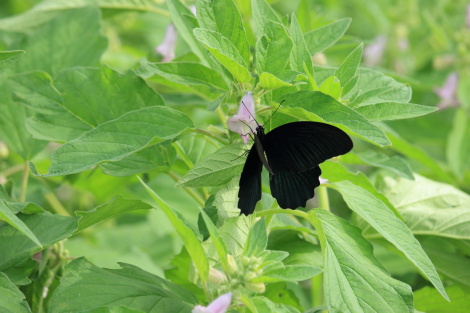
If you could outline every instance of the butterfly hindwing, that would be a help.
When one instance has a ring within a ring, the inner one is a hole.
[[[344,131],[334,126],[325,123],[300,121],[289,123],[278,127],[266,134],[263,145],[268,161],[274,172],[285,170],[301,172],[309,170],[328,159],[349,152],[353,146],[351,139]]]
[[[321,169],[317,166],[309,170],[303,172],[289,171],[279,171],[274,174],[276,175],[270,175],[270,184],[272,196],[277,199],[279,206],[284,209],[288,208],[295,209],[299,207],[305,207],[307,200],[312,198],[314,195],[314,189],[320,185],[319,178],[321,174]]]
[[[256,204],[261,198],[261,179],[262,163],[259,157],[254,143],[247,157],[240,179],[239,187],[240,186],[238,195],[239,199],[238,206],[243,214],[248,215],[253,213],[255,209]]]

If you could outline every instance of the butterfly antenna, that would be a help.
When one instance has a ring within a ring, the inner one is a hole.
[[[264,126],[274,115],[277,111],[281,105],[285,100],[282,100],[279,105],[276,109],[271,115],[268,119],[263,125]]]
[[[249,114],[254,120],[257,124],[258,125],[260,125],[257,121],[255,117],[252,115],[250,111],[246,106],[242,100],[241,102],[246,109]]]

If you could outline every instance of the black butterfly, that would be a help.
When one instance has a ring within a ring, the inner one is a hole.
[[[353,146],[351,139],[345,132],[336,127],[325,123],[301,121],[285,124],[265,134],[263,126],[258,124],[254,138],[255,142],[250,150],[243,169],[240,180],[240,186],[238,195],[239,199],[238,206],[243,214],[248,215],[254,212],[256,204],[261,198],[261,171],[264,164],[269,172],[271,192],[273,197],[277,199],[279,206],[284,209],[289,208],[295,209],[299,207],[305,207],[307,200],[314,196],[314,188],[320,185],[319,178],[321,171],[318,165],[328,159],[349,152]]]

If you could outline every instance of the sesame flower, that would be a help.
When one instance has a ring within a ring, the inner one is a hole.
[[[173,23],[169,24],[166,30],[165,36],[162,42],[159,46],[156,47],[156,52],[162,55],[163,57],[162,62],[168,62],[174,59],[175,57],[175,48],[177,37],[177,31]]]
[[[364,48],[364,61],[365,65],[370,66],[375,66],[381,63],[384,52],[387,39],[384,35],[379,35],[381,36],[376,37],[372,43],[368,45]]]
[[[243,139],[246,144],[249,140],[249,133],[256,130],[257,124],[254,118],[254,100],[251,92],[247,92],[243,97],[240,103],[239,108],[237,114],[228,119],[227,123],[228,127],[231,131],[239,133]]]
[[[230,304],[232,297],[232,293],[227,293],[220,296],[212,302],[206,307],[199,305],[196,306],[192,311],[192,313],[225,313],[230,305]]]
[[[437,107],[441,109],[445,109],[451,107],[457,107],[461,105],[457,97],[458,79],[458,74],[455,72],[451,72],[448,76],[443,86],[439,88],[439,87],[434,88],[434,92],[442,99],[438,104]]]

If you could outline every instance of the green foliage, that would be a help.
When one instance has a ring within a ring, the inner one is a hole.
[[[469,112],[470,32],[463,17],[464,1],[434,4],[402,3],[391,10],[389,2],[343,1],[293,1],[195,0],[196,15],[180,0],[155,1],[145,0],[52,0],[21,2],[10,0],[0,3],[0,295],[1,312],[191,312],[197,304],[206,306],[222,294],[233,293],[229,312],[255,313],[270,312],[466,312],[469,304],[470,272],[470,221]],[[305,209],[281,210],[269,193],[269,178],[263,174],[262,198],[252,216],[241,215],[237,207],[239,178],[250,144],[243,144],[238,134],[227,131],[227,120],[238,111],[241,97],[250,91],[254,97],[256,120],[268,130],[299,119],[333,124],[353,138],[354,151],[321,164],[323,182]],[[432,92],[452,69],[459,75],[451,97],[440,102],[459,107],[437,110],[438,99]],[[162,42],[170,22],[179,33],[174,46],[176,58],[165,64],[154,48]],[[372,37],[385,36],[388,44],[371,54]]]

